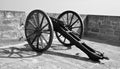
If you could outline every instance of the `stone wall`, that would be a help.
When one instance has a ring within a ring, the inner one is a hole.
[[[97,15],[87,15],[86,19],[84,20],[85,28],[85,36],[94,37],[98,37],[96,38],[101,39],[113,41],[117,42],[115,41],[120,41],[120,16],[111,16]]]
[[[23,36],[22,32],[24,32],[23,28],[24,30],[25,16],[25,12],[21,11],[6,11],[0,10],[0,40],[7,40],[11,39],[9,40],[14,39],[18,39],[22,37]]]
[[[120,17],[118,16],[112,16],[96,15],[86,15],[80,14],[80,15],[85,26],[84,37],[89,37],[93,38],[94,37],[98,39],[108,40],[115,41],[115,42],[120,41]],[[0,40],[18,39],[22,37],[26,37],[24,35],[24,27],[26,16],[25,12],[21,11],[5,11],[1,10],[0,13]],[[59,14],[60,13],[47,13],[49,16],[57,18]]]

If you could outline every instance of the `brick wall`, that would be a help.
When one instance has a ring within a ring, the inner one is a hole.
[[[21,33],[24,32],[22,25],[24,25],[25,21],[25,12],[21,11],[6,11],[0,10],[0,40],[4,40],[15,39],[20,39],[18,38],[22,37],[23,34]]]
[[[87,15],[86,19],[84,20],[85,26],[85,36],[94,37],[98,37],[96,38],[101,39],[113,41],[117,42],[115,41],[120,41],[120,17],[118,16],[109,16],[95,15]]]

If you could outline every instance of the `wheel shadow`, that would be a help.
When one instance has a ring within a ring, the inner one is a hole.
[[[0,58],[27,58],[39,56],[42,54],[40,53],[38,53],[32,50],[28,44],[26,44],[21,48],[16,47],[18,46],[14,47],[4,48],[0,49]]]

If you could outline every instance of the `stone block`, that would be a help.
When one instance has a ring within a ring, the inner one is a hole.
[[[115,32],[114,30],[114,35],[119,37],[120,35],[120,30],[116,30]]]
[[[99,32],[99,28],[92,28],[91,31],[94,32],[98,33]]]

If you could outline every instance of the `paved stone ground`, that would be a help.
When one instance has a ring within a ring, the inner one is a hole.
[[[26,43],[26,42],[24,43],[11,46],[9,44],[9,48],[6,46],[5,48],[3,47],[0,48],[0,69],[120,69],[120,47],[118,46],[111,45],[103,43],[95,42],[96,41],[82,40],[84,41],[93,48],[100,51],[104,52],[106,56],[107,56],[111,59],[109,60],[101,60],[101,63],[97,63],[90,60],[88,58],[84,53],[74,46],[73,45],[72,49],[65,50],[63,46],[61,50],[60,48],[62,45],[55,39],[54,39],[52,47],[44,53],[43,54],[39,54],[33,51],[32,50]],[[57,49],[59,45],[59,50],[55,50],[56,47]]]

